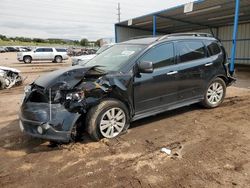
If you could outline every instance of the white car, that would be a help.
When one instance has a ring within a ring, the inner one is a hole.
[[[66,49],[59,48],[45,47],[40,47],[28,52],[18,52],[17,55],[17,59],[20,61],[24,61],[24,63],[30,63],[33,61],[50,61],[58,63],[60,63],[64,60],[67,60],[68,58],[68,57]]]
[[[96,54],[87,55],[77,56],[71,58],[72,60],[72,66],[78,65],[82,65],[86,63],[90,60],[92,59],[101,53],[114,45],[115,44],[107,44],[105,45],[104,45],[100,48],[99,49],[96,53]]]

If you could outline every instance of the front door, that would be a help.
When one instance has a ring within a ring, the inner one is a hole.
[[[172,43],[165,43],[156,46],[152,48],[143,55],[139,60],[139,62],[147,61],[153,63],[154,69],[154,73],[142,73],[134,78],[134,101],[135,111],[136,115],[141,114],[149,113],[156,110],[160,107],[169,104],[174,103],[177,99],[177,91],[176,76],[178,75],[176,70],[177,66],[175,63],[174,47]]]
[[[41,60],[43,56],[43,52],[44,54],[43,49],[44,48],[37,48],[34,52],[33,56],[33,60]]]

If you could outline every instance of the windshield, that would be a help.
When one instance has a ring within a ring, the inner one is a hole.
[[[100,54],[101,53],[107,49],[111,47],[111,45],[106,45],[104,46],[103,46],[97,50],[99,51],[96,52],[96,54]]]
[[[100,68],[106,71],[117,71],[125,65],[129,60],[140,52],[145,47],[142,45],[132,45],[123,44],[119,45],[115,45],[106,50],[102,53],[97,56],[93,59],[89,61],[86,65],[87,66],[96,66],[98,65],[102,67]]]

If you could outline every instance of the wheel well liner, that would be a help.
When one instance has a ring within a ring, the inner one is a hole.
[[[30,55],[24,55],[23,57],[23,61],[25,57],[30,57],[32,60],[32,56]]]
[[[55,55],[54,59],[57,57],[61,57],[62,59],[62,55]]]

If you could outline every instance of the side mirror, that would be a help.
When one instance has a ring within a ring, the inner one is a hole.
[[[141,61],[143,62],[139,62],[138,65],[138,69],[140,73],[153,73],[154,69],[153,67],[153,63],[151,62],[145,61]]]

